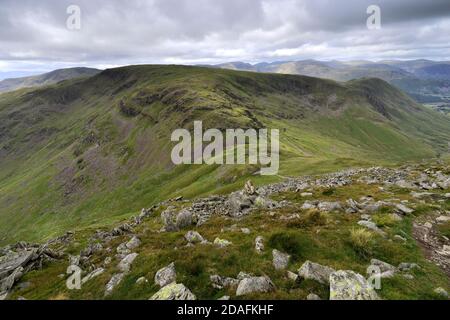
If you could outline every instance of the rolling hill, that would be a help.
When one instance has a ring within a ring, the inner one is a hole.
[[[444,62],[425,60],[417,60],[405,61],[389,60],[377,62],[365,61],[326,61],[304,60],[302,61],[287,61],[268,63],[261,63],[253,65],[240,62],[234,62],[216,65],[214,67],[227,69],[288,74],[294,74],[343,81],[371,77],[383,79],[393,85],[407,93],[419,102],[423,103],[436,102],[450,102],[450,72],[449,74],[450,63],[445,61]]]
[[[100,70],[91,68],[68,68],[66,69],[60,69],[47,73],[40,75],[26,77],[16,78],[7,79],[0,81],[0,93],[3,92],[13,91],[18,89],[43,86],[47,85],[54,84],[61,81],[72,79],[80,77],[87,77],[92,76],[100,72]]]
[[[205,128],[278,128],[281,134],[280,176],[291,176],[332,171],[339,168],[377,164],[389,165],[436,156],[447,152],[450,138],[450,119],[423,107],[383,80],[367,78],[342,83],[304,76],[255,73],[197,67],[148,65],[109,69],[90,77],[78,78],[39,88],[19,90],[0,94],[0,243],[7,243],[17,240],[41,241],[64,233],[68,230],[109,225],[159,201],[182,195],[188,198],[234,190],[242,186],[245,180],[260,169],[256,166],[209,166],[203,165],[174,167],[170,159],[171,147],[170,134],[176,128],[192,128],[194,120],[202,120]],[[279,180],[277,176],[266,177],[254,176],[255,183],[261,184]]]

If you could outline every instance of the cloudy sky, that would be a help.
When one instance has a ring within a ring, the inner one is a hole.
[[[252,63],[268,61],[313,59],[324,60],[338,59],[343,60],[366,59],[374,60],[426,58],[436,60],[450,60],[450,0],[125,0],[38,0],[0,0],[0,78],[38,73],[64,67],[85,66],[104,68],[122,65],[149,63],[208,64],[239,60]],[[378,5],[381,10],[381,30],[371,30],[366,27],[368,5]],[[77,5],[81,11],[81,27],[78,31],[67,28],[67,8],[71,5]]]

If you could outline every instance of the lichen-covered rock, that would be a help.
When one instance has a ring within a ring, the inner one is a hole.
[[[334,272],[330,275],[329,281],[330,285],[330,300],[379,300],[379,298],[375,291],[362,275],[356,273],[352,271],[341,271],[343,270]]]
[[[331,273],[335,272],[335,270],[329,267],[318,264],[310,261],[306,261],[301,267],[298,271],[299,276],[304,279],[317,281],[323,284],[328,284],[329,282],[329,278]]]
[[[172,261],[172,263],[165,267],[159,270],[155,275],[155,283],[160,286],[163,287],[176,281],[176,274],[175,265]]]
[[[186,241],[188,241],[188,243],[203,243],[207,241],[197,232],[195,231],[189,231],[185,234],[184,238],[185,236]]]
[[[196,296],[187,288],[182,284],[178,284],[174,282],[172,283],[167,285],[162,288],[149,299],[152,300],[196,300]]]
[[[286,269],[289,263],[290,257],[290,255],[286,254],[275,249],[272,251],[273,257],[273,264],[276,270],[282,270]]]
[[[275,286],[270,279],[266,275],[261,277],[255,277],[245,278],[241,280],[236,291],[236,296],[240,296],[249,294],[254,293],[265,293],[270,292],[275,290]]]
[[[216,238],[214,241],[214,245],[218,246],[222,248],[226,247],[232,244],[233,243],[229,241],[224,239]]]

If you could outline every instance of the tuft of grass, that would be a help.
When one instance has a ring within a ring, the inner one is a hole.
[[[363,258],[368,258],[371,254],[371,249],[373,242],[374,238],[373,233],[365,229],[359,228],[354,228],[349,231],[349,242],[351,246],[357,254]]]

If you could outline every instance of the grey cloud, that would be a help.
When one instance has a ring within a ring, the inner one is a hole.
[[[213,63],[234,60],[242,60],[252,62],[291,59],[348,59],[423,58],[450,59],[450,0],[421,1],[415,0],[318,0],[314,1],[302,0],[104,0],[97,1],[81,0],[0,0],[0,71],[20,70],[42,68],[46,65],[50,68],[72,65],[118,65],[140,63]],[[67,17],[66,9],[69,4],[78,4],[82,11],[82,29],[78,31],[67,30],[65,25]],[[366,8],[372,4],[380,5],[382,12],[382,30],[371,31],[366,28]]]

